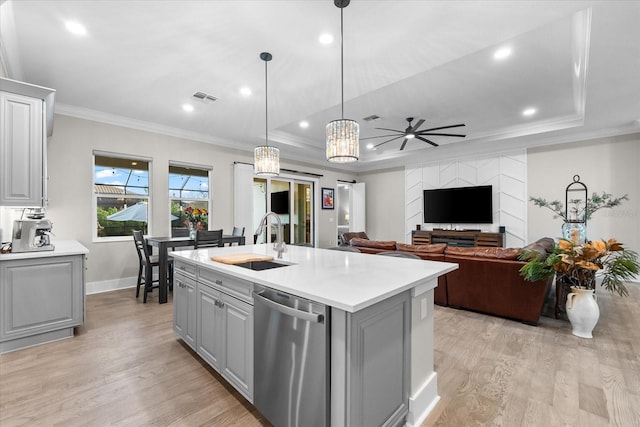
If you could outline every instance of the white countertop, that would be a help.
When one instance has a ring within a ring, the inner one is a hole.
[[[223,273],[318,302],[350,312],[355,312],[409,289],[421,287],[421,292],[436,287],[436,277],[458,268],[458,264],[442,262],[408,259],[384,256],[297,246],[289,246],[281,259],[277,259],[271,245],[262,244],[193,250],[175,251],[168,254],[176,259],[185,261]],[[237,253],[249,253],[274,256],[274,261],[291,264],[286,267],[255,271],[245,268],[221,263],[209,260],[211,256]]]
[[[85,254],[89,253],[89,250],[76,240],[57,240],[53,242],[54,246],[54,250],[44,251],[20,252],[16,253],[0,254],[0,262],[3,261],[23,259],[30,259],[51,257],[72,255]]]

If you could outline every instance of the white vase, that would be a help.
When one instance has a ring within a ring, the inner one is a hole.
[[[572,334],[584,338],[592,338],[592,332],[599,319],[600,312],[596,299],[595,291],[592,289],[583,289],[571,287],[571,293],[568,294],[566,304],[566,312],[572,327]]]

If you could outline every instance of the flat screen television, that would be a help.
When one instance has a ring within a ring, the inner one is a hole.
[[[280,192],[271,193],[271,211],[277,214],[289,214],[289,191],[282,191]]]
[[[489,224],[493,223],[492,191],[492,185],[485,185],[483,186],[461,187],[452,188],[423,190],[423,211],[425,223],[474,224]]]

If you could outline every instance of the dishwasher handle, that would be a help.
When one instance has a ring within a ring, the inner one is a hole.
[[[304,320],[316,323],[324,323],[324,315],[317,313],[312,313],[303,311],[283,305],[270,299],[263,295],[263,291],[254,291],[253,294],[254,298],[258,298],[260,300],[265,304],[271,308],[280,312],[284,314]]]

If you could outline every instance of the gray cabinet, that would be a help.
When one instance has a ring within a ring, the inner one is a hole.
[[[194,350],[196,350],[196,333],[197,335],[196,320],[197,313],[196,306],[196,291],[195,268],[189,264],[176,262],[175,267],[173,291],[174,295],[173,303],[174,307],[174,330],[183,340],[187,344]]]
[[[331,399],[332,415],[332,426],[385,426],[404,425],[409,408],[411,308],[409,292],[408,291],[354,313],[348,313],[332,308],[332,358],[331,363],[332,387]]]
[[[4,261],[0,263],[0,303],[2,311],[0,315],[0,352],[10,351],[67,337],[73,336],[73,327],[84,324],[84,255],[69,255]]]
[[[46,147],[47,136],[51,130],[53,111],[53,90],[6,79],[0,79],[0,148],[0,206],[44,206],[46,202]]]
[[[203,284],[199,284],[198,289],[197,303],[199,313],[197,317],[197,353],[215,369],[220,372],[222,340],[221,341],[223,314],[221,306],[222,302],[222,296],[220,292],[209,286]]]
[[[253,398],[253,301],[251,295],[253,288],[253,283],[200,267],[196,273],[194,265],[175,260],[174,287],[174,331],[196,351],[198,355],[217,371],[242,394],[251,402]]]
[[[221,347],[223,352],[222,357],[221,374],[252,402],[253,396],[253,307],[245,302],[223,294],[222,299],[223,323],[222,343]]]

